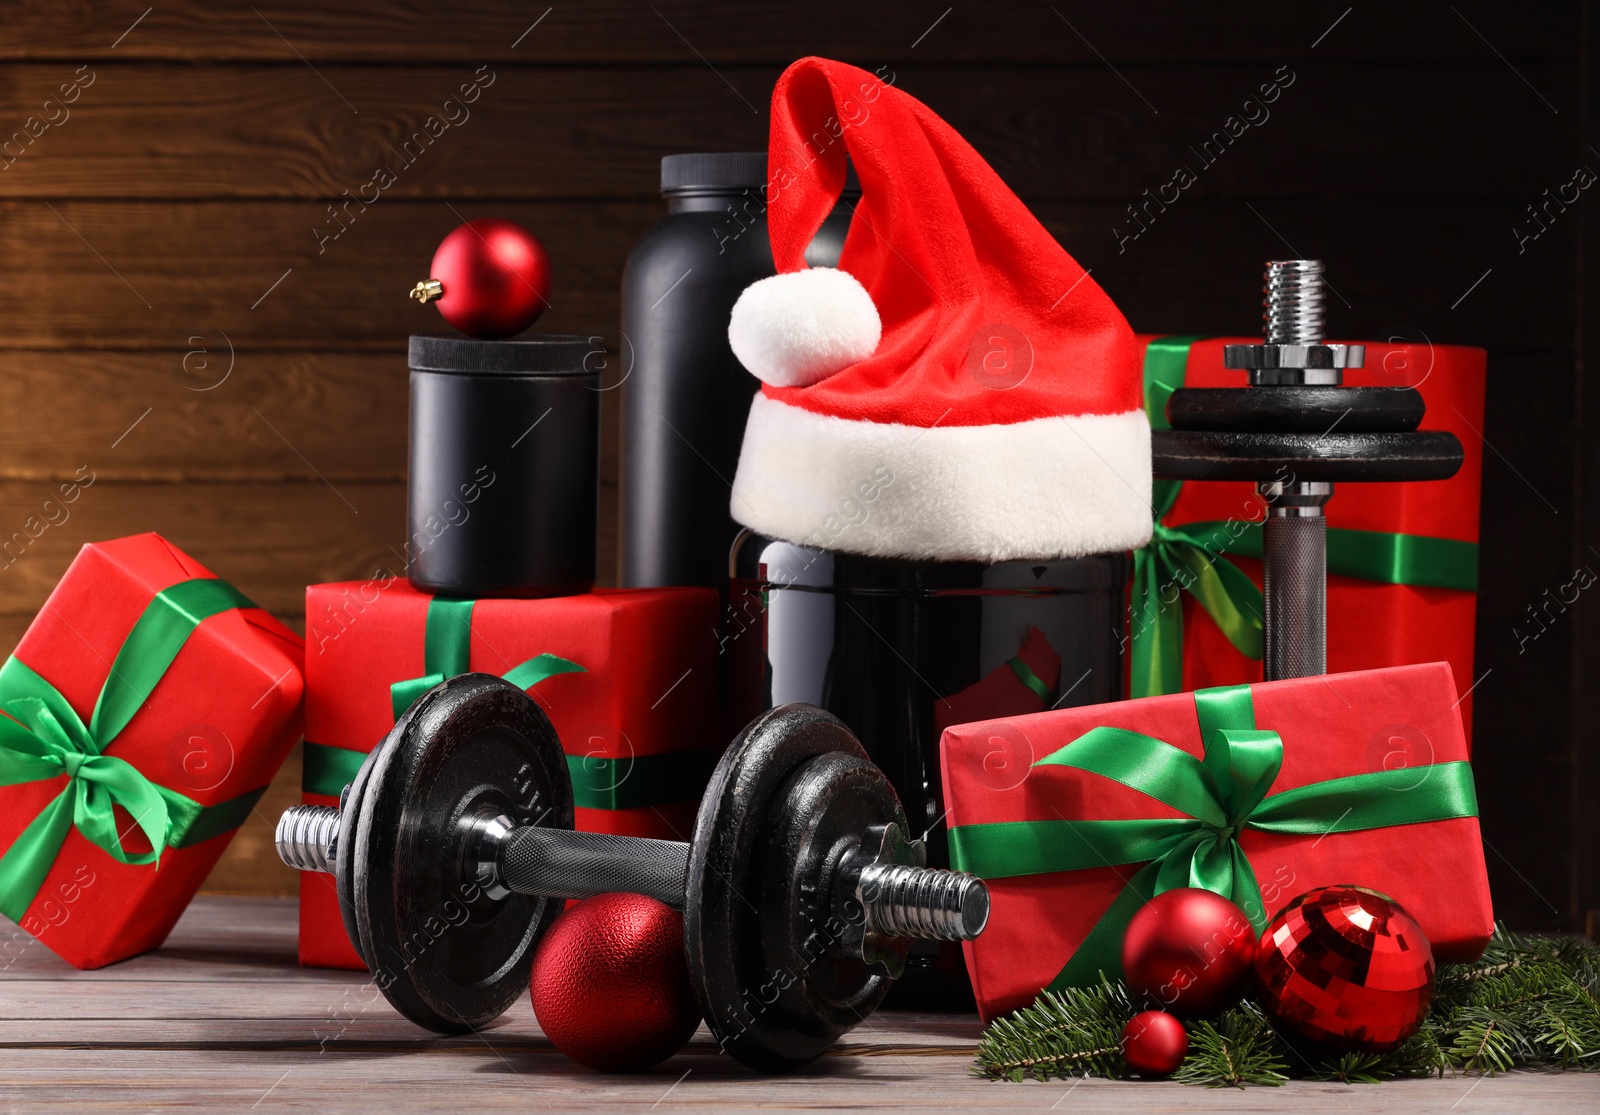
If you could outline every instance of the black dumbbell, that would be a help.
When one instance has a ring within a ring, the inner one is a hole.
[[[682,910],[691,981],[713,1036],[739,1061],[765,1071],[781,1071],[809,1063],[876,1008],[904,967],[910,939],[969,940],[981,933],[989,913],[988,889],[975,876],[925,867],[922,842],[910,839],[896,792],[843,723],[812,705],[788,705],[753,720],[723,755],[702,800],[690,843],[573,832],[573,797],[564,753],[549,719],[521,689],[489,674],[465,674],[442,683],[418,700],[365,762],[336,809],[304,805],[285,812],[276,830],[279,855],[290,867],[334,873],[346,929],[391,1004],[422,1026],[447,1034],[479,1028],[503,1013],[528,987],[534,946],[568,900],[611,891],[643,892]]]
[[[1421,395],[1413,388],[1355,388],[1342,386],[1342,370],[1363,366],[1364,346],[1323,343],[1323,264],[1315,259],[1268,262],[1264,291],[1266,344],[1226,346],[1225,365],[1249,372],[1250,386],[1238,388],[1179,388],[1171,394],[1166,413],[1173,429],[1151,432],[1155,477],[1182,480],[1253,480],[1268,507],[1263,536],[1265,672],[1267,681],[1325,673],[1326,524],[1322,513],[1336,482],[1411,481],[1449,478],[1461,467],[1464,450],[1451,432],[1416,430],[1425,412]]]

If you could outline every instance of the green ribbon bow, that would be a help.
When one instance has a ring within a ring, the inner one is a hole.
[[[1190,592],[1240,653],[1258,661],[1263,655],[1263,597],[1260,589],[1223,554],[1257,558],[1262,555],[1262,524],[1245,520],[1208,521],[1169,526],[1162,522],[1182,491],[1182,481],[1158,480],[1153,485],[1154,524],[1151,543],[1135,553],[1131,645],[1131,692],[1136,697],[1178,692],[1182,689],[1183,614],[1180,591]],[[1328,527],[1327,533],[1327,573],[1382,583],[1476,591],[1478,547],[1473,543],[1430,536]],[[1189,350],[1199,336],[1162,337],[1148,343],[1144,365],[1146,413],[1153,429],[1170,429],[1165,412],[1170,395],[1184,383]]]
[[[1258,882],[1239,840],[1249,830],[1322,838],[1331,834],[1478,816],[1470,765],[1462,761],[1380,771],[1317,782],[1270,795],[1282,763],[1283,741],[1277,732],[1258,729],[1249,685],[1200,690],[1193,694],[1204,750],[1203,760],[1146,734],[1098,726],[1033,765],[1075,767],[1124,784],[1166,804],[1184,816],[1173,818],[1026,821],[958,826],[948,833],[953,866],[989,879],[1143,863],[1052,982],[1049,989],[1093,984],[1102,972],[1113,978],[1121,974],[1120,943],[1133,912],[1155,895],[1179,887],[1202,887],[1228,897],[1244,910],[1258,933],[1267,919]]]
[[[135,624],[113,662],[88,724],[52,684],[13,655],[0,672],[0,785],[15,785],[66,776],[66,786],[33,820],[0,859],[0,913],[19,922],[37,894],[73,826],[120,863],[134,865],[158,863],[162,847],[186,847],[239,826],[265,787],[209,808],[152,781],[126,760],[103,754],[147,700],[195,628],[212,614],[256,606],[225,581],[211,578],[182,582],[157,594]],[[137,854],[126,851],[113,814],[118,804],[128,811],[152,848]]]
[[[595,755],[567,754],[566,759],[576,807],[611,810],[695,800],[704,788],[716,757],[708,751],[694,751],[613,759]],[[475,600],[431,599],[426,620],[423,675],[391,684],[391,709],[396,722],[419,697],[444,680],[468,671],[472,617]],[[361,751],[307,742],[304,749],[303,791],[336,798],[353,779],[367,756]],[[530,658],[501,676],[525,691],[557,673],[586,672],[583,666],[549,653]]]
[[[468,599],[442,599],[437,597],[430,600],[427,614],[424,649],[424,675],[391,684],[392,711],[396,721],[425,693],[448,678],[468,672],[469,667],[472,616],[476,601]],[[501,676],[524,691],[552,676],[565,673],[586,672],[583,666],[552,654],[542,654],[521,663]]]
[[[417,677],[399,680],[390,685],[391,708],[395,722],[422,696],[444,680],[470,671],[471,622],[476,600],[434,598],[429,601],[424,638],[424,673]],[[354,779],[368,753],[362,751],[307,741],[304,750],[302,787],[305,792],[335,797]],[[586,671],[581,665],[552,654],[542,654],[518,664],[501,676],[524,691],[554,675]]]

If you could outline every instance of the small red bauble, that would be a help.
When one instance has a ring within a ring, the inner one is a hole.
[[[1146,1011],[1135,1015],[1123,1030],[1122,1051],[1128,1067],[1143,1077],[1163,1080],[1177,1070],[1187,1053],[1188,1039],[1184,1026],[1178,1018],[1164,1011]]]
[[[1136,1002],[1187,1017],[1215,1014],[1239,1000],[1249,982],[1256,943],[1254,930],[1245,914],[1233,902],[1209,890],[1185,887],[1157,894],[1130,918],[1121,948],[1124,978]]]
[[[495,218],[472,220],[454,229],[440,242],[432,261],[429,279],[417,284],[410,296],[420,302],[433,302],[451,325],[470,336],[484,340],[510,337],[528,328],[550,304],[551,272],[549,257],[542,243],[527,229],[511,221]]]
[[[1305,1040],[1322,1052],[1368,1051],[1383,1052],[1397,1047],[1418,1030],[1430,1004],[1434,987],[1435,964],[1430,945],[1417,922],[1393,900],[1373,890],[1352,886],[1332,886],[1315,889],[1294,899],[1271,920],[1262,938],[1255,964],[1258,998],[1266,1014],[1286,1037]]]
[[[608,893],[589,898],[566,911],[549,929],[537,948],[532,968],[531,997],[538,1023],[559,1051],[574,1060],[599,1071],[620,1072],[647,1069],[682,1049],[702,1020],[692,992],[685,956],[681,914],[655,899],[632,893]]]

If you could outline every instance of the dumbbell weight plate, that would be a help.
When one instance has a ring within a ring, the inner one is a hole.
[[[1180,388],[1173,392],[1167,404],[1167,418],[1175,430],[1322,433],[1336,430],[1342,433],[1405,432],[1415,430],[1426,413],[1421,393],[1411,388],[1351,387],[1328,385],[1282,385],[1259,387],[1223,388]]]
[[[355,871],[355,851],[358,841],[353,839],[339,839],[335,851],[335,876],[340,912],[347,935],[369,970],[377,970],[363,952],[361,932],[356,915]],[[344,815],[343,826],[353,835],[358,832],[366,789],[372,769],[380,760],[393,736],[392,731],[365,759],[351,783],[345,788],[341,801],[341,811]]]
[[[764,884],[761,925],[763,955],[781,962],[786,956],[795,978],[782,987],[770,1008],[773,1023],[763,1032],[785,1067],[795,1067],[817,1057],[880,1005],[893,980],[903,972],[910,939],[874,936],[875,954],[894,953],[883,968],[834,952],[860,930],[866,914],[853,898],[837,909],[831,888],[819,887],[840,866],[841,849],[853,846],[870,827],[894,823],[902,832],[906,826],[903,809],[888,779],[862,752],[835,750],[796,766],[776,795],[758,876]]]
[[[523,692],[501,678],[467,673],[432,689],[403,716],[366,773],[347,878],[353,880],[351,903],[361,952],[389,1001],[403,1014],[424,1027],[446,1034],[480,1028],[505,1012],[528,988],[534,946],[565,904],[561,900],[513,894],[497,900],[488,897],[474,879],[475,847],[468,834],[473,820],[505,816],[514,824],[572,828],[573,800],[563,751],[548,718]]]
[[[817,859],[860,837],[864,825],[905,820],[893,792],[844,723],[813,705],[787,705],[771,711],[751,723],[731,745],[714,772],[697,818],[689,861],[685,935],[691,980],[711,1031],[722,1047],[744,1064],[766,1071],[790,1071],[814,1060],[879,1004],[891,981],[863,963],[827,954],[825,938],[805,945],[808,927],[827,917],[828,894],[802,894],[799,888],[825,880],[826,873],[814,871]],[[845,801],[846,794],[863,790],[859,804]],[[835,774],[845,780],[830,788],[825,783]]]
[[[1407,481],[1446,479],[1455,474],[1463,460],[1462,446],[1454,434],[1442,430],[1405,433],[1261,433],[1161,430],[1152,432],[1153,467],[1156,478],[1188,480],[1317,481]]]

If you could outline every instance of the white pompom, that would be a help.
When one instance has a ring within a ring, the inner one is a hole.
[[[732,310],[728,334],[732,350],[745,367],[765,383],[781,387],[808,387],[847,367],[872,355],[881,339],[882,327],[878,311],[865,287],[850,273],[832,268],[811,268],[761,279],[744,290]]]

